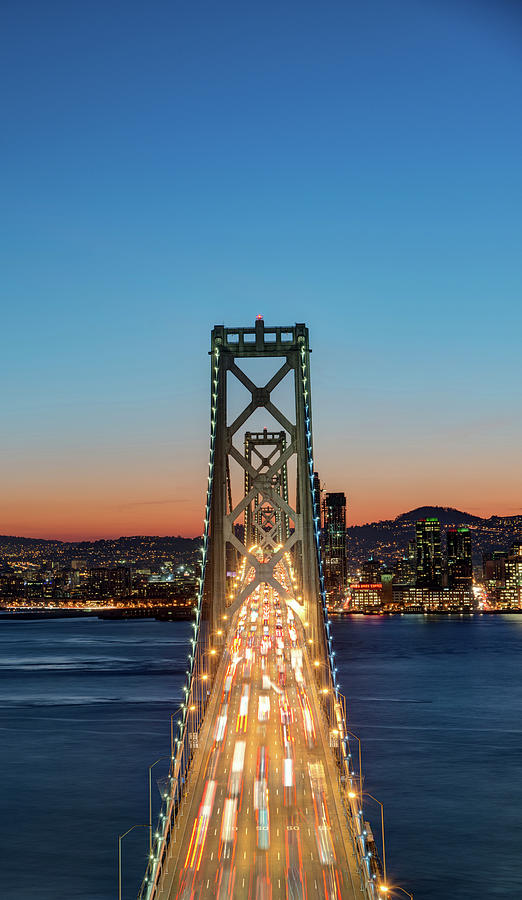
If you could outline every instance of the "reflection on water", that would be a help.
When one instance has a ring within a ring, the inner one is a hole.
[[[440,618],[409,616],[390,619],[355,617],[335,622],[334,634],[341,685],[348,699],[349,727],[362,738],[365,788],[384,802],[387,834],[388,873],[421,900],[522,897],[522,878],[518,867],[522,825],[522,688],[521,683],[522,617]],[[4,785],[0,798],[0,844],[3,858],[2,899],[26,897],[36,900],[113,900],[117,890],[117,834],[148,819],[147,765],[169,751],[169,715],[178,705],[187,656],[188,623],[115,622],[83,619],[0,623],[0,762]],[[146,864],[146,829],[137,829],[124,841],[125,897],[134,897]],[[380,810],[369,804],[366,812],[378,833]],[[161,764],[156,767],[158,780],[163,774]]]
[[[522,897],[522,876],[517,861],[522,833],[522,686],[520,676],[522,641],[521,616],[460,618],[405,616],[391,619],[356,617],[337,623],[335,633],[342,689],[347,696],[351,729],[362,738],[366,789],[383,801],[386,815],[388,871],[420,900],[453,897],[463,900],[486,896],[490,898]],[[379,808],[368,803],[367,811],[377,829]]]

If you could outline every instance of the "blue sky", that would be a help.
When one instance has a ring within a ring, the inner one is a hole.
[[[50,3],[7,3],[3,21],[2,268],[4,423],[3,457],[7,484],[0,502],[0,532],[74,537],[128,533],[195,533],[199,530],[208,444],[208,342],[212,324],[248,325],[260,311],[269,325],[306,321],[311,331],[316,464],[329,488],[347,491],[352,523],[390,516],[422,503],[441,503],[484,513],[522,511],[520,467],[521,181],[522,14],[515,3],[457,0],[311,4]]]

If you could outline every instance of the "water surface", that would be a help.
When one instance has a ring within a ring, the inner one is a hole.
[[[389,619],[358,617],[336,621],[334,633],[341,685],[348,698],[350,728],[362,738],[365,789],[384,802],[389,874],[421,900],[522,897],[519,856],[522,839],[522,618],[518,616],[461,618],[406,616]],[[113,900],[117,894],[117,834],[148,820],[148,765],[169,752],[169,715],[178,705],[186,666],[189,623],[78,619],[29,622],[0,621],[0,770],[2,774],[0,821],[3,900]],[[144,870],[147,847],[146,829],[137,829],[124,840],[125,900],[135,897]],[[380,808],[368,799],[367,812],[378,836]],[[160,801],[156,781],[165,774],[168,760],[154,767],[154,803]]]

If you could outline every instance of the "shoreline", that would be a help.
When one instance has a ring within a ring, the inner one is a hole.
[[[95,618],[108,621],[138,619],[152,619],[160,621],[191,621],[193,617],[192,610],[181,610],[158,608],[143,609],[135,608],[113,609],[70,609],[66,608],[60,609],[12,609],[0,608],[0,621],[19,620],[33,621],[84,618]]]
[[[109,621],[139,619],[150,619],[169,622],[191,621],[193,616],[191,611],[160,608],[156,609],[146,609],[130,608],[118,610],[72,609],[21,609],[11,610],[3,608],[0,612],[0,622],[9,620],[30,621],[84,618],[95,618]],[[427,611],[417,610],[366,612],[360,611],[332,612],[328,615],[333,619],[347,619],[353,616],[373,618],[392,618],[404,616],[412,616],[473,618],[482,616],[509,615],[522,615],[522,608],[464,611]]]

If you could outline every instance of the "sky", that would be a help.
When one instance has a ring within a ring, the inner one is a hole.
[[[209,344],[212,325],[249,326],[259,312],[268,326],[305,322],[310,329],[315,463],[327,490],[347,492],[349,525],[391,517],[422,504],[453,506],[480,515],[522,513],[521,319],[522,153],[522,13],[518,3],[490,0],[401,0],[189,3],[92,0],[87,3],[9,1],[3,6],[0,266],[2,411],[0,533],[74,540],[137,534],[200,534],[202,526],[209,434]]]

